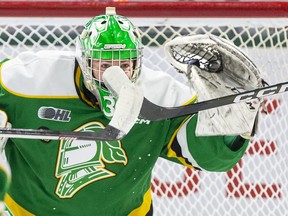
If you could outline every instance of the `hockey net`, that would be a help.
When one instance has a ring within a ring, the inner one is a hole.
[[[0,3],[0,45],[1,49],[0,59],[11,58],[23,51],[29,50],[34,51],[42,49],[75,50],[75,39],[81,32],[85,23],[92,17],[104,12],[105,6],[116,6],[118,13],[130,18],[139,29],[143,36],[144,52],[144,64],[153,69],[165,71],[177,79],[184,80],[181,76],[174,71],[165,59],[162,48],[164,43],[179,35],[211,33],[230,40],[249,55],[262,72],[266,81],[271,84],[288,80],[288,66],[287,55],[288,35],[287,3],[206,3],[185,2],[163,3],[103,3],[65,2],[60,3],[54,2],[41,2],[41,7],[34,2],[24,2]],[[233,169],[226,173],[209,173],[196,171],[159,159],[153,172],[152,185],[155,215],[249,215],[283,215],[288,212],[288,94],[283,94],[264,99],[267,113],[262,110],[260,116],[260,131],[251,141],[248,149],[245,155]]]

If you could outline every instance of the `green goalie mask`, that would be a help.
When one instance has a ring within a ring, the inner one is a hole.
[[[128,19],[120,15],[116,15],[115,8],[106,8],[106,14],[97,16],[95,17],[87,23],[82,33],[77,39],[76,56],[81,68],[85,87],[94,95],[95,95],[104,113],[108,118],[113,116],[112,108],[113,109],[112,105],[117,101],[114,97],[113,101],[110,93],[103,83],[102,76],[105,70],[106,69],[111,66],[120,66],[127,75],[132,81],[136,80],[140,73],[141,68],[142,48],[140,36],[136,28]]]

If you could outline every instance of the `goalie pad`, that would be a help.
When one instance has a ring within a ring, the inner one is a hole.
[[[181,73],[185,73],[188,78],[191,85],[196,91],[198,95],[198,102],[225,96],[262,87],[263,82],[260,76],[260,72],[253,62],[241,51],[235,45],[228,41],[212,35],[195,35],[189,36],[178,37],[166,44],[165,48],[168,53],[168,58],[171,64]],[[237,135],[242,134],[244,138],[249,138],[251,134],[254,130],[256,125],[258,112],[261,102],[258,98],[252,101],[228,105],[199,112],[196,130],[196,136],[203,136],[230,135]]]

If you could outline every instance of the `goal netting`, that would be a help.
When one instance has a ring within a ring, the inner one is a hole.
[[[154,205],[154,215],[158,216],[165,215],[178,216],[191,215],[195,216],[212,215],[271,215],[286,215],[288,210],[288,94],[284,93],[265,99],[266,113],[262,110],[260,116],[260,129],[258,134],[252,139],[245,155],[233,169],[226,173],[209,173],[196,171],[159,159],[153,171],[152,185]],[[172,3],[162,2],[147,3],[113,2],[110,6],[115,6],[119,14],[129,17],[139,29],[143,36],[144,52],[144,64],[153,69],[165,71],[180,80],[185,79],[177,74],[165,59],[163,49],[164,43],[179,35],[210,33],[230,40],[249,55],[262,72],[266,81],[271,84],[288,80],[288,17],[287,3],[230,3],[224,2],[214,3],[176,2]],[[11,58],[26,50],[34,51],[44,49],[71,50],[75,49],[75,39],[81,32],[85,23],[92,17],[104,12],[104,8],[110,3],[90,2],[89,6],[86,2],[48,2],[34,3],[24,2],[0,3],[0,59]]]

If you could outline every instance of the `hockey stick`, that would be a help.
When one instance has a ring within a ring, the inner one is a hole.
[[[288,91],[288,82],[284,82],[273,85],[248,91],[226,96],[213,99],[184,106],[178,107],[163,107],[155,104],[144,98],[142,107],[140,111],[140,116],[145,119],[155,121],[159,120],[163,120],[193,114],[201,111],[226,105],[230,105],[236,103],[242,102],[246,102],[257,98],[261,98]],[[120,67],[115,67],[110,70],[104,73],[104,80],[105,84],[110,91],[117,95],[120,90],[121,86],[130,81]],[[121,80],[121,82],[118,81]]]
[[[105,128],[95,132],[91,132],[63,131],[43,130],[7,128],[0,128],[0,137],[18,138],[37,139],[41,139],[62,140],[66,139],[89,140],[96,140],[107,141],[120,140],[128,133],[135,123],[139,114],[142,104],[143,100],[143,96],[141,92],[136,86],[130,83],[126,83],[128,84],[122,87],[116,104],[115,111],[114,115],[109,123]]]
[[[288,82],[280,83],[266,87],[261,88],[227,96],[217,98],[188,105],[179,107],[162,107],[155,104],[144,98],[143,104],[140,112],[140,116],[148,120],[152,120],[153,121],[174,118],[182,116],[189,115],[205,110],[222,106],[226,105],[230,105],[235,103],[244,102],[250,101],[257,98],[261,98],[281,93],[288,91]]]

